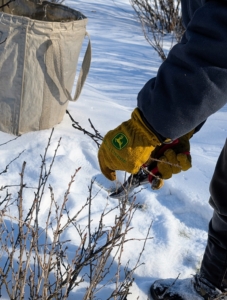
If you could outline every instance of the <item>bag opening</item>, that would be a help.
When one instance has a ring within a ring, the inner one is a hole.
[[[78,20],[86,19],[86,17],[80,12],[63,5],[49,2],[47,1],[38,2],[37,0],[12,0],[12,2],[9,0],[0,0],[0,11],[8,14],[20,16],[27,17],[31,19],[49,22],[68,22]]]

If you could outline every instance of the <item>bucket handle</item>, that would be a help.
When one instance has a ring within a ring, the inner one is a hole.
[[[55,69],[58,79],[65,96],[66,96],[67,100],[74,101],[78,99],[80,95],[88,74],[89,72],[91,61],[91,44],[89,35],[86,31],[85,36],[85,37],[88,36],[89,41],[87,47],[83,60],[78,78],[75,93],[73,98],[70,93],[66,88],[65,86],[64,69],[64,65],[62,52],[61,45],[58,39],[50,39],[51,44],[48,49],[48,55],[51,55],[54,61],[54,65],[57,66]],[[48,59],[47,61],[47,68],[48,66]]]

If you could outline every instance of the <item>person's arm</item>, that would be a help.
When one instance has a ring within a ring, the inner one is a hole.
[[[167,58],[160,67],[156,77],[148,81],[138,95],[138,106],[147,122],[155,131],[165,138],[175,139],[181,136],[195,128],[223,106],[227,101],[227,1],[221,0],[209,1],[195,12],[188,26],[181,42],[173,47]]]

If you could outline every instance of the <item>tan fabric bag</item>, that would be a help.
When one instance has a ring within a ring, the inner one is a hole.
[[[87,34],[86,30],[87,18],[80,12],[59,4],[55,4],[45,1],[40,4],[33,1],[21,0],[17,0],[3,7],[0,15],[0,130],[9,133],[19,135],[26,132],[50,128],[59,123],[62,119],[65,113],[69,100],[76,101],[79,96],[89,70],[91,58],[91,45],[89,40],[87,48],[77,82],[75,96],[71,96],[72,89],[75,79],[78,60],[84,38]]]

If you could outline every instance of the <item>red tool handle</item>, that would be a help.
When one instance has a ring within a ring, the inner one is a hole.
[[[173,143],[163,145],[159,150],[156,156],[158,158],[160,158],[164,153],[167,149],[170,149],[175,145],[179,143],[179,140],[177,139],[172,142]],[[154,176],[151,174],[157,175],[156,174],[158,173],[158,168],[157,166],[150,171],[152,173],[148,175],[148,179],[150,183],[151,183],[154,178]],[[190,152],[188,151],[184,151],[186,152],[182,152],[183,154],[190,155]]]

